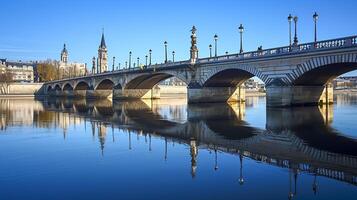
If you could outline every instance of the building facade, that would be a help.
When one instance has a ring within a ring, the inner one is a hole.
[[[82,76],[86,75],[87,72],[85,63],[81,63],[73,62],[71,63],[67,61],[69,60],[68,58],[69,54],[65,43],[61,52],[60,59],[60,60],[57,64],[57,65],[59,76],[60,79],[67,78]]]
[[[0,73],[2,74],[7,73],[11,74],[12,77],[12,81],[17,82],[30,82],[30,83],[34,82],[34,68],[35,64],[33,63],[29,63],[18,61],[9,61],[6,59],[0,59]]]

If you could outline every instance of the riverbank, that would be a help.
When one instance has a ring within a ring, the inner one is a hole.
[[[0,84],[0,97],[33,97],[37,94],[41,93],[41,88],[42,90],[43,83],[10,83],[8,84]]]
[[[335,94],[341,94],[352,93],[356,93],[357,95],[357,88],[353,88],[355,89],[340,89],[336,90],[335,88],[334,93]]]

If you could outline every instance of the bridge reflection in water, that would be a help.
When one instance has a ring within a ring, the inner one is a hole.
[[[187,144],[191,158],[191,174],[194,178],[198,169],[197,162],[200,150],[205,149],[215,154],[215,171],[220,167],[217,158],[217,153],[225,153],[237,155],[240,160],[240,174],[239,181],[242,185],[248,177],[244,177],[244,159],[248,158],[271,165],[290,169],[290,186],[289,196],[293,197],[296,193],[296,180],[300,173],[308,173],[314,176],[312,188],[315,192],[318,190],[317,177],[322,176],[352,184],[357,186],[357,143],[355,139],[344,136],[329,126],[333,119],[332,106],[327,107],[278,108],[266,108],[266,129],[255,128],[245,121],[245,104],[210,104],[186,105],[185,100],[173,100],[140,101],[120,102],[105,100],[91,101],[83,99],[79,100],[63,99],[49,99],[36,103],[33,124],[43,127],[60,126],[64,131],[64,139],[66,135],[66,126],[90,121],[93,137],[98,136],[102,153],[105,153],[105,143],[108,138],[108,131],[118,128],[128,135],[128,148],[133,149],[131,144],[133,136],[144,136],[150,151],[152,137],[162,138],[165,143],[164,158],[168,159],[168,142]],[[1,100],[2,112],[6,111],[7,100]],[[1,119],[2,127],[6,127],[11,119]],[[118,135],[112,134],[110,139],[114,141]]]

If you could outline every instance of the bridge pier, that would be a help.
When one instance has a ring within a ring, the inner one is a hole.
[[[267,106],[272,107],[279,107],[298,106],[302,106],[328,104],[333,104],[333,89],[330,83],[326,86],[271,86],[267,87],[267,92],[266,90],[267,98]]]
[[[74,97],[83,98],[87,97],[86,96],[87,90],[74,90],[73,93]]]
[[[151,89],[122,89],[114,90],[113,93],[113,99],[117,100],[134,99],[159,99],[160,97],[160,89],[155,87]]]
[[[245,100],[245,89],[241,86],[239,86],[235,88],[233,87],[210,87],[192,88],[188,88],[187,93],[187,97],[188,103],[199,103],[220,102],[225,102],[229,101],[236,102],[244,102]]]
[[[106,98],[111,99],[113,95],[113,90],[86,90],[86,98],[91,99],[102,99]]]
[[[74,97],[74,91],[72,90],[64,90],[63,92],[63,96],[71,98],[72,97]]]

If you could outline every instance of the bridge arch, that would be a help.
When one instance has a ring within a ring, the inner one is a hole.
[[[298,66],[293,72],[291,80],[291,84],[301,86],[307,85],[312,86],[322,86],[329,82],[335,78],[345,73],[352,71],[357,70],[357,54],[342,54],[338,55],[332,55],[319,57],[315,57]]]
[[[74,90],[88,90],[90,87],[88,83],[84,81],[81,81],[79,82],[75,85]]]
[[[73,87],[70,83],[66,83],[63,87],[63,91],[73,91]]]
[[[139,75],[131,78],[131,79],[127,81],[124,87],[126,89],[149,89],[153,88],[156,84],[160,83],[160,82],[170,78],[175,77],[179,79],[185,83],[187,86],[187,79],[184,77],[180,75],[174,73],[168,72],[157,72],[159,73],[145,74]]]
[[[110,79],[105,79],[103,80],[102,80],[98,83],[94,89],[97,90],[113,90],[115,86],[115,83]]]
[[[47,92],[51,92],[53,89],[51,85],[48,85],[47,88],[46,92],[47,90]]]
[[[206,75],[201,78],[200,82],[203,87],[236,87],[236,86],[241,84],[250,78],[254,77],[255,76],[257,77],[265,83],[266,77],[262,75],[260,71],[259,71],[255,68],[247,66],[233,66],[231,67],[216,67],[213,69],[209,70],[209,71]]]
[[[62,89],[60,85],[58,84],[56,84],[54,88],[55,91],[62,91]]]

